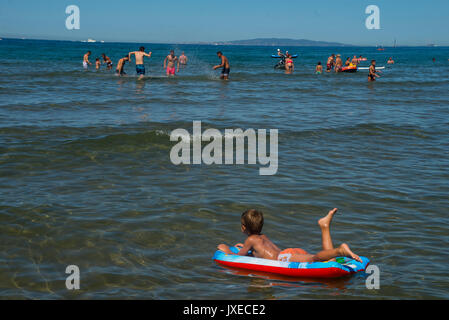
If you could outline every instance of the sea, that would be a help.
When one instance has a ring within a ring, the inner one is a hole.
[[[280,48],[298,56],[293,74],[274,69],[276,47],[264,47],[131,43],[96,43],[3,39],[0,43],[0,299],[426,299],[449,299],[448,261],[449,257],[449,47],[387,47],[382,52],[373,47],[300,47]],[[370,258],[370,264],[378,268],[378,288],[369,288],[370,273],[334,280],[287,278],[221,267],[211,260],[218,245],[243,242],[246,236],[241,233],[240,216],[247,209],[256,208],[264,212],[264,233],[281,248],[300,247],[312,253],[321,250],[321,236],[317,221],[334,207],[339,209],[330,228],[335,246],[347,242],[355,253]],[[194,121],[201,121],[202,130],[252,129],[278,132],[278,163],[275,175],[260,175],[261,164],[174,164],[170,155],[177,142],[169,139],[174,130],[183,129],[192,134]],[[315,74],[317,62],[324,64],[331,53],[341,54],[343,60],[354,55],[367,57],[361,65],[367,67],[372,59],[385,68],[376,82],[368,82],[368,72]],[[117,60],[142,46],[153,55],[145,60],[146,78],[138,81],[134,63],[126,63],[124,78],[114,75]],[[172,48],[178,56],[184,51],[189,60],[174,78],[166,78],[163,61]],[[104,52],[114,62],[114,69],[83,69],[82,58],[89,49],[91,63]],[[232,65],[229,82],[220,80],[220,70],[212,70],[220,61],[215,53],[220,49]],[[72,265],[79,271],[79,289],[68,286]],[[396,64],[385,64],[391,56]]]

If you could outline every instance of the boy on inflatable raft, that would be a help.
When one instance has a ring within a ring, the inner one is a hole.
[[[260,211],[252,209],[244,212],[241,217],[241,231],[248,236],[244,244],[236,244],[235,247],[241,248],[237,255],[246,256],[250,250],[253,256],[259,258],[289,262],[322,262],[331,260],[335,261],[334,258],[344,256],[362,262],[359,256],[353,253],[347,244],[343,243],[338,248],[334,248],[330,233],[330,225],[334,215],[338,209],[334,208],[324,217],[318,220],[318,224],[321,229],[322,239],[322,251],[315,254],[311,254],[300,248],[293,248],[282,250],[277,247],[267,236],[261,233],[264,222],[263,213]],[[234,254],[226,244],[220,244],[217,248],[227,254]]]

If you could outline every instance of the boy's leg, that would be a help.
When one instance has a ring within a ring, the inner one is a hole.
[[[334,258],[341,256],[348,257],[356,260],[362,262],[359,256],[352,252],[347,244],[343,244],[336,249],[324,250],[320,252],[315,255],[309,254],[293,254],[288,261],[293,262],[319,262],[328,261]]]
[[[333,217],[333,215],[337,212],[337,208],[332,209],[334,210],[329,211],[329,213],[318,221],[318,225],[320,226],[322,235],[322,249],[325,250],[329,250],[334,249],[330,233],[330,225],[332,221]]]
[[[343,243],[341,246],[335,249],[325,250],[322,251],[313,256],[313,260],[314,262],[327,261],[337,257],[340,256],[351,258],[357,261],[362,262],[362,261],[359,256],[352,252],[347,244]]]

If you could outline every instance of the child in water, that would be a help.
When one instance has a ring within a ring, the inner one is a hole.
[[[337,248],[334,248],[330,233],[330,225],[334,215],[338,209],[334,208],[324,217],[318,220],[318,224],[321,229],[322,239],[322,250],[316,254],[311,254],[300,248],[293,248],[282,250],[277,247],[274,243],[269,240],[267,236],[261,233],[264,221],[262,212],[253,209],[245,211],[241,217],[241,231],[248,236],[244,244],[236,244],[235,246],[241,248],[237,255],[246,256],[250,250],[255,257],[259,258],[289,262],[318,262],[327,261],[339,257],[348,257],[360,262],[362,262],[359,256],[353,253],[350,249],[348,245],[344,243]],[[226,244],[219,244],[218,249],[228,254],[234,254]]]
[[[96,70],[99,70],[101,65],[100,59],[98,58],[96,58]]]
[[[376,81],[376,77],[380,77],[377,73],[377,72],[381,72],[376,70],[376,60],[372,60],[369,69],[368,81],[371,82]]]
[[[129,61],[129,55],[125,55],[122,59],[120,59],[117,65],[116,70],[116,75],[118,76],[122,76],[127,74],[124,71],[124,67],[126,62]]]
[[[321,66],[321,62],[318,62],[316,68],[316,74],[321,74],[323,69],[322,64]]]

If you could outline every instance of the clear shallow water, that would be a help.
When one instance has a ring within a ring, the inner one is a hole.
[[[389,48],[383,53],[371,48],[287,48],[300,54],[294,75],[286,75],[273,69],[272,48],[196,46],[175,46],[176,51],[184,50],[191,60],[176,79],[165,79],[162,63],[171,45],[147,45],[154,55],[146,64],[150,79],[138,82],[132,65],[126,67],[129,77],[117,78],[108,70],[83,72],[81,64],[83,52],[91,49],[95,58],[105,51],[114,61],[141,44],[86,44],[80,43],[2,40],[0,44],[0,245],[0,298],[111,298],[218,299],[382,298],[393,299],[449,298],[449,282],[446,275],[449,243],[449,130],[449,77],[449,48]],[[320,234],[316,221],[334,206],[339,208],[332,231],[335,243],[348,242],[357,253],[368,257],[381,269],[381,290],[366,290],[363,276],[334,281],[296,281],[235,273],[216,266],[211,259],[217,244],[243,242],[239,221],[240,213],[253,206],[265,212],[265,233],[281,247],[302,247],[311,251],[320,250]],[[174,166],[170,161],[170,132],[178,127],[192,131],[192,120],[201,120],[204,128],[279,129],[279,170],[276,176],[259,176],[259,165],[227,166]],[[377,59],[379,67],[392,55],[397,63],[386,69],[381,79],[372,85],[367,82],[367,73],[314,75],[315,62],[325,63],[329,54],[335,52],[345,57],[355,54]],[[214,53],[221,48],[231,61],[231,81],[222,83],[211,67],[219,62]],[[65,267],[72,263],[81,269],[81,291],[70,292],[65,289]]]

